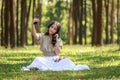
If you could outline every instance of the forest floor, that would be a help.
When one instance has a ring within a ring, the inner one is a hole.
[[[23,48],[7,49],[0,47],[0,80],[73,80],[84,79],[95,80],[93,79],[102,80],[110,79],[112,80],[116,80],[120,79],[120,53],[119,46],[117,45],[107,45],[100,47],[92,47],[89,45],[84,46],[78,45],[65,45],[62,50],[60,54],[60,56],[65,56],[72,60],[76,65],[79,64],[87,64],[90,68],[90,70],[68,71],[33,71],[35,70],[27,71],[23,71],[22,72],[21,67],[27,65],[31,63],[35,57],[39,56],[43,56],[41,51],[39,50],[39,46],[27,46]]]

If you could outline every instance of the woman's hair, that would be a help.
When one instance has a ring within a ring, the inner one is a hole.
[[[48,29],[46,33],[45,34],[45,35],[49,35],[49,28],[54,24],[56,24],[57,28],[57,29],[56,33],[55,32],[52,36],[52,40],[51,42],[53,45],[53,47],[56,43],[56,39],[55,34],[57,34],[58,34],[60,38],[60,32],[61,26],[59,22],[55,21],[51,21],[48,25]]]

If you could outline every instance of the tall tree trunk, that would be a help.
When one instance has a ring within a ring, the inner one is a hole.
[[[24,47],[26,43],[25,42],[25,37],[26,33],[25,35],[26,30],[27,30],[25,25],[26,23],[26,0],[21,0],[21,34],[20,32],[21,39],[20,37],[21,41],[20,39],[21,43],[19,44]]]
[[[71,16],[71,2],[69,7],[69,3],[68,3],[68,0],[67,0],[67,7],[68,8],[66,12],[68,13],[68,20],[67,21],[69,21],[67,22],[68,25],[67,25],[67,30],[69,31],[67,32],[67,44],[70,44],[70,19],[72,19],[70,17]],[[70,7],[70,8],[69,8]]]
[[[9,2],[9,6],[10,10],[9,8],[10,12],[10,30],[9,28],[10,32],[10,44],[11,48],[14,48],[15,46],[15,32],[14,21],[14,17],[13,6],[14,8],[13,4],[13,0],[10,0]]]
[[[87,4],[86,5],[87,1],[85,0],[84,3],[85,7],[84,8],[84,16],[85,20],[84,31],[84,38],[85,42],[83,43],[87,44],[87,31],[86,33],[87,27],[87,12],[86,14],[87,6],[86,8]]]
[[[109,30],[108,26],[109,20],[109,13],[108,15],[109,11],[109,0],[105,0],[105,4],[106,16],[106,23],[105,32],[106,38],[105,43],[108,44],[109,42],[109,34],[108,36],[109,33],[108,28]]]
[[[36,13],[36,17],[40,18],[39,19],[39,23],[36,25],[36,29],[38,33],[42,31],[40,31],[41,26],[39,25],[41,25],[41,21],[42,15],[41,16],[42,10],[42,4],[41,0],[38,0],[38,4],[36,5],[38,5],[36,11],[35,15]]]
[[[5,45],[4,44],[4,30],[3,25],[4,27],[3,23],[4,19],[3,15],[4,17],[4,10],[3,5],[4,7],[5,0],[2,0],[1,13],[1,46]]]
[[[20,44],[19,40],[20,42],[19,38],[20,40],[19,31],[19,6],[20,2],[19,4],[20,0],[17,0],[16,3],[16,43],[18,47]]]
[[[110,35],[111,37],[110,42],[113,43],[114,43],[114,36],[113,35],[114,31],[113,33],[114,29],[114,0],[112,0],[112,4],[111,8],[112,6],[111,11],[111,24]]]
[[[73,8],[72,12],[72,16],[73,20],[72,18],[73,25],[72,23],[73,27],[72,25],[73,29],[72,30],[73,34],[72,32],[73,38],[73,42],[72,40],[73,44],[76,44],[77,42],[76,37],[77,39],[76,32],[77,26],[77,22],[76,15],[77,17],[76,12],[76,0],[73,0],[73,3],[72,10]]]
[[[102,46],[102,0],[97,0],[97,41],[96,45],[98,46]]]
[[[96,43],[97,33],[96,25],[98,24],[96,23],[97,17],[97,9],[96,5],[97,7],[96,2],[98,0],[92,0],[92,5],[93,17],[93,25],[92,38],[92,45],[93,47]]]
[[[31,0],[29,0],[29,4],[27,10],[27,14],[26,21],[26,25],[25,23],[26,28],[25,35],[26,33],[25,38],[25,43],[28,44],[28,32],[27,34],[29,20],[30,13],[31,7]]]
[[[78,30],[77,31],[78,23],[77,23],[77,16],[79,15],[77,14],[78,12],[77,11],[78,11],[78,4],[77,4],[78,3],[78,0],[72,2],[74,2],[74,12],[75,14],[74,14],[74,23],[75,24],[74,27],[75,27],[75,38],[74,38],[74,44],[77,44],[77,32]],[[76,4],[77,4],[77,5]]]
[[[83,0],[79,0],[79,5],[80,5],[78,9],[79,9],[79,44],[83,44],[82,36],[83,34],[83,27],[82,23],[83,19]]]
[[[79,0],[76,0],[75,5],[76,3],[75,12],[76,10],[75,14],[76,12],[75,17],[75,44],[77,44],[78,43],[77,38],[78,40],[78,35],[79,29],[78,31],[79,27],[78,28],[79,25],[79,21],[78,23],[79,17],[78,19],[79,13]]]
[[[4,36],[5,44],[4,43],[5,48],[9,47],[10,46],[9,33],[9,5],[8,1],[10,0],[5,0],[5,4],[4,13],[4,20],[5,28],[5,32]]]
[[[120,9],[119,11],[120,7],[120,0],[117,0],[117,31],[118,29],[117,34],[117,39],[119,47],[119,51],[120,49]]]

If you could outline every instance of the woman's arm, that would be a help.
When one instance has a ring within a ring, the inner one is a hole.
[[[37,22],[38,24],[39,20],[40,19],[35,18],[33,21],[32,30],[32,34],[35,40],[39,40],[40,36],[40,34],[36,32],[35,25],[34,23]]]

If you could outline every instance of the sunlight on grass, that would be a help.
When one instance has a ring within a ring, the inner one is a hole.
[[[61,58],[63,56],[65,56],[71,59],[76,64],[85,64],[89,65],[91,70],[90,71],[84,70],[86,71],[21,71],[21,67],[25,65],[27,65],[31,63],[35,57],[39,56],[43,56],[42,52],[39,50],[39,46],[28,46],[23,48],[7,49],[0,47],[0,80],[30,80],[50,80],[64,80],[69,79],[67,80],[89,79],[97,79],[101,80],[111,79],[115,79],[115,80],[120,78],[120,57],[120,51],[117,49],[120,48],[116,45],[111,45],[100,47],[92,47],[89,45],[85,46],[75,45],[65,45],[62,50],[60,54]]]

